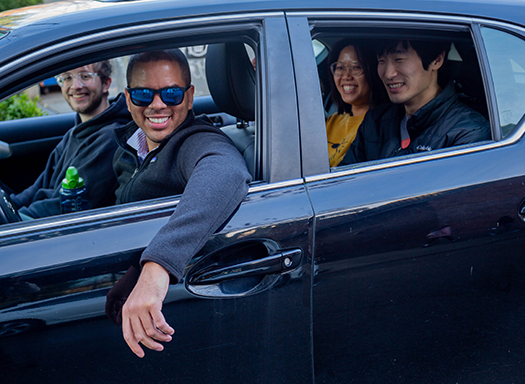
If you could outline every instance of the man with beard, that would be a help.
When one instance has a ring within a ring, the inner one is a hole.
[[[113,156],[117,147],[113,132],[116,127],[125,124],[131,120],[123,93],[111,101],[108,98],[112,67],[109,61],[103,61],[64,72],[56,77],[57,82],[66,101],[77,114],[75,126],[69,130],[51,154],[44,170],[32,186],[20,193],[10,195],[23,219],[52,216],[61,213],[60,200],[61,183],[69,166],[76,167],[85,184],[90,208],[96,208],[115,204],[115,191],[118,184],[112,168]]]

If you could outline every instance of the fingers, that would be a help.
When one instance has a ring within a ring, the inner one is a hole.
[[[166,295],[169,283],[169,276],[163,268],[153,263],[147,263],[143,269],[141,276],[139,280],[122,309],[122,322],[123,336],[130,349],[140,358],[144,357],[145,353],[140,344],[149,349],[157,351],[161,351],[165,348],[158,342],[167,342],[171,341],[174,331],[165,320],[161,311],[162,307],[162,302]]]
[[[123,321],[122,326],[123,332],[123,336],[127,344],[134,354],[136,354],[139,358],[143,358],[145,354],[143,350],[140,346],[138,341],[135,337],[134,331],[131,325],[131,321],[127,317],[126,321]]]
[[[160,331],[162,335],[169,337],[169,340],[167,340],[159,339],[153,336],[152,337],[160,341],[171,341],[171,337],[175,332],[173,328],[166,322],[164,317],[161,311],[152,314],[152,320],[155,327],[157,331]],[[155,333],[155,336],[157,336],[157,333]]]
[[[163,345],[157,342],[168,342],[172,340],[171,335],[175,332],[165,321],[162,314],[160,311],[155,315],[162,319],[165,331],[163,331],[157,326],[152,317],[130,316],[126,316],[126,310],[122,313],[127,320],[122,324],[123,328],[123,335],[126,342],[132,351],[139,357],[144,357],[145,353],[139,344],[142,344],[149,349],[157,351],[161,351],[164,349]]]

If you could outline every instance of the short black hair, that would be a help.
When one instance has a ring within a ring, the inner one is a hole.
[[[377,71],[377,58],[373,50],[368,48],[373,44],[357,39],[346,38],[335,43],[328,57],[328,64],[329,66],[338,60],[341,51],[348,46],[353,46],[356,52],[359,61],[364,71],[365,78],[370,88],[370,98],[369,107],[370,109],[387,101],[388,99],[385,88],[378,76]],[[333,75],[328,68],[330,86],[331,98],[338,110],[338,114],[348,113],[352,114],[352,106],[344,102],[336,86]]]
[[[191,83],[191,74],[187,58],[180,49],[171,49],[167,50],[163,50],[151,51],[137,54],[132,56],[128,63],[126,75],[128,88],[130,86],[132,78],[134,66],[139,63],[145,63],[163,61],[168,61],[177,63],[181,71],[182,80],[186,83],[182,86],[189,86]]]
[[[442,41],[409,39],[390,39],[381,41],[377,46],[376,54],[379,57],[385,54],[390,54],[395,52],[398,45],[401,44],[404,49],[408,50],[411,46],[421,59],[424,70],[428,70],[430,63],[436,59],[441,53],[445,52],[444,63],[438,71],[438,84],[443,87],[445,86],[448,81],[447,59],[451,46],[451,41]]]

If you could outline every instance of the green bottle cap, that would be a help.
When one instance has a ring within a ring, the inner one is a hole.
[[[79,177],[77,169],[73,166],[69,166],[66,172],[66,176],[62,181],[62,187],[65,189],[70,189],[81,188],[85,185],[84,184],[83,178]]]

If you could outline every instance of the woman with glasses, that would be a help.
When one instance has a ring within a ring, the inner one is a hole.
[[[330,116],[326,123],[330,166],[335,167],[340,163],[356,136],[359,127],[367,111],[371,108],[386,101],[385,90],[378,77],[376,67],[377,59],[371,50],[361,41],[346,39],[335,44],[329,57],[331,97],[337,108],[337,112]]]

